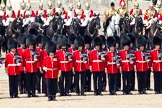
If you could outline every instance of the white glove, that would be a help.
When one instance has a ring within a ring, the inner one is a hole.
[[[89,66],[90,72],[92,72],[92,66]]]
[[[105,68],[105,73],[107,73],[107,68]]]
[[[43,67],[43,69],[46,73],[47,71],[47,67]]]
[[[2,67],[2,64],[0,62],[0,67]]]

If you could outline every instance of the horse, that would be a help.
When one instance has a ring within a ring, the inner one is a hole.
[[[159,26],[158,22],[154,21],[151,25],[149,29],[145,29],[145,34],[143,35],[146,35],[149,39],[149,44],[152,49],[153,47],[153,40],[154,36],[158,35],[156,34],[161,34],[159,28],[160,30],[160,24]]]
[[[35,22],[37,22],[43,25],[44,23],[44,22],[41,17],[40,15],[35,17]]]
[[[46,35],[50,37],[54,36],[56,34],[62,34],[63,27],[64,23],[64,21],[61,16],[62,15],[60,15],[53,17],[53,18],[50,22],[49,26],[46,28]]]
[[[71,21],[70,25],[64,25],[63,35],[68,35],[69,37],[70,34],[74,34],[78,36],[80,35],[81,21],[79,18],[73,18],[68,20],[72,20]]]
[[[8,49],[6,45],[7,43],[10,38],[15,38],[16,40],[18,36],[22,33],[23,27],[22,28],[23,24],[23,19],[21,18],[17,18],[13,20],[14,21],[9,24],[9,25],[5,30],[5,37],[3,38],[4,44],[3,42],[4,52],[7,52],[7,48]]]
[[[107,36],[114,36],[116,33],[118,37],[119,35],[120,37],[120,29],[119,25],[120,21],[120,15],[118,14],[114,14],[111,18],[111,20],[108,26],[107,27],[106,32]]]
[[[120,25],[119,23],[121,33],[125,34],[126,33],[130,33],[130,21],[131,23],[129,16],[125,16],[125,17],[120,19]]]
[[[4,41],[3,41],[5,37],[5,29],[2,22],[2,16],[0,16],[0,57],[1,55],[1,50],[2,48],[4,52],[4,47],[2,47],[7,45],[3,45]]]
[[[83,27],[81,32],[82,34],[83,35],[91,35],[89,36],[94,37],[98,36],[98,32],[101,27],[101,25],[100,14],[98,14],[94,16],[95,17],[91,19],[93,20],[89,21],[89,22],[86,28],[85,26],[85,30]]]
[[[33,22],[31,23],[27,26],[27,27],[25,31],[25,32],[28,36],[30,34],[30,30],[33,28],[34,30],[35,28],[38,33],[34,33],[33,31],[33,33],[36,35],[40,33],[41,34],[44,32],[43,27],[43,25],[37,22]]]
[[[136,17],[135,18],[135,24],[133,26],[132,24],[131,31],[135,36],[136,37],[140,35],[143,35],[143,30],[144,26],[142,17],[138,16]]]

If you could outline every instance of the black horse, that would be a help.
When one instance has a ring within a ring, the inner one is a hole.
[[[98,35],[98,32],[101,27],[100,16],[99,18],[100,14],[96,15],[95,16],[88,24],[84,32],[84,35],[91,35],[89,36],[94,37]]]
[[[121,32],[122,33],[126,34],[124,33],[130,33],[130,21],[131,23],[129,16],[125,16],[125,17],[120,19],[120,25],[119,23]]]
[[[37,22],[43,25],[44,23],[44,22],[41,17],[40,15],[35,17],[35,22]]]
[[[133,31],[131,31],[135,36],[136,37],[140,35],[143,35],[143,32],[144,26],[142,17],[137,16],[136,18],[135,16],[135,23],[136,24],[132,25],[131,30]]]
[[[6,45],[8,41],[10,38],[15,38],[16,40],[18,36],[22,33],[23,29],[22,25],[23,27],[23,19],[21,18],[17,18],[12,21],[14,22],[11,22],[5,30],[5,38],[3,38],[4,44],[3,42],[4,46],[3,44],[4,50],[6,52],[7,52],[7,48],[8,49]]]
[[[78,18],[73,18],[70,25],[69,26],[65,25],[64,24],[63,35],[65,35],[69,36],[70,34],[74,34],[78,36],[80,36],[81,32],[80,34],[81,24],[81,20]]]
[[[49,26],[47,27],[46,28],[46,35],[50,37],[54,36],[56,34],[62,34],[63,27],[64,23],[64,21],[60,15],[59,16],[55,16],[50,22]]]

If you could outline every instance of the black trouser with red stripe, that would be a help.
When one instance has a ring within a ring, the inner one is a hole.
[[[76,72],[75,75],[75,83],[76,93],[79,94],[80,94],[79,82],[81,79],[81,85],[80,83],[81,91],[81,95],[84,95],[85,88],[85,84],[86,72]]]
[[[117,91],[120,90],[121,90],[121,75],[120,70],[118,70],[117,77]]]
[[[103,88],[102,83],[102,77],[104,72],[93,72],[93,80],[94,90],[94,94],[99,95],[97,94],[101,94],[102,90],[102,86]]]
[[[112,94],[116,93],[117,87],[117,78],[118,74],[108,74],[108,78],[109,90],[110,94]]]
[[[25,74],[22,70],[22,72],[20,72],[19,83],[19,89],[20,93],[25,93],[26,91],[26,85]]]
[[[69,92],[71,85],[71,71],[67,72],[62,71],[60,78],[60,87],[59,85],[60,89],[60,95],[68,95],[69,93]]]
[[[18,87],[19,75],[9,75],[9,87],[10,97],[17,97],[18,95]]]
[[[31,96],[32,94],[32,96],[36,94],[35,92],[36,82],[36,75],[37,73],[36,72],[30,73],[27,72],[26,75],[26,87],[28,96]]]
[[[91,91],[91,74],[90,70],[86,70],[86,80],[85,78],[86,82],[85,89],[88,93],[89,92]]]
[[[137,74],[138,86],[138,91],[139,93],[147,91],[146,90],[146,81],[147,75],[146,77],[147,73],[148,72],[138,72],[137,70]]]
[[[151,74],[151,70],[150,68],[146,74],[146,89],[150,89],[150,78]]]
[[[48,98],[52,99],[56,98],[57,88],[57,78],[51,79],[53,78],[48,78],[46,79],[47,83],[48,97]]]
[[[128,94],[130,93],[131,89],[131,79],[132,81],[131,77],[132,78],[131,74],[132,76],[132,71],[126,72],[123,71],[122,73],[123,85],[123,93]]]
[[[162,91],[162,72],[161,71],[159,72],[155,72],[154,70],[154,91],[157,93],[161,93]]]

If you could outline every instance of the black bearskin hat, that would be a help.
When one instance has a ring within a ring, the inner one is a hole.
[[[147,42],[145,37],[143,36],[138,36],[138,38],[136,40],[136,47],[139,48],[140,46],[144,46],[145,47]]]
[[[107,42],[108,49],[109,48],[112,46],[116,47],[114,46],[116,46],[116,41],[114,37],[108,37]]]
[[[9,51],[14,48],[17,48],[17,43],[16,39],[12,38],[11,37],[8,41],[7,45],[9,50]]]
[[[74,45],[75,49],[78,49],[79,46],[82,46],[84,49],[84,43],[85,45],[84,40],[82,37],[78,36],[77,36],[74,41]]]
[[[127,36],[122,36],[121,39],[121,46],[124,47],[126,45],[130,46],[130,42],[131,42],[130,38]]]
[[[56,44],[52,41],[48,41],[46,45],[46,49],[47,53],[53,52],[54,54],[56,51]]]

